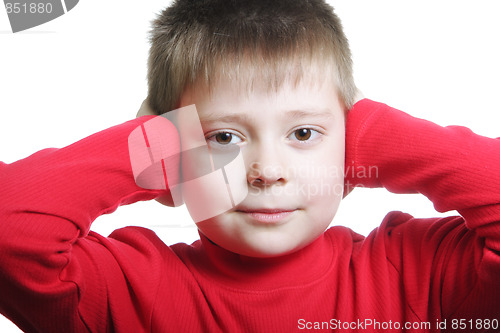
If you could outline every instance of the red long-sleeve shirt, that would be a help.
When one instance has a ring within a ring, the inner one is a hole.
[[[199,332],[203,331],[290,332],[320,327],[342,331],[376,332],[399,331],[417,332],[438,331],[437,323],[451,332],[482,331],[488,319],[492,328],[500,317],[500,140],[481,137],[462,127],[442,127],[366,99],[355,104],[347,119],[346,164],[355,169],[378,167],[372,177],[347,180],[351,183],[372,187],[381,186],[398,193],[419,192],[431,199],[438,211],[457,210],[462,216],[444,218],[418,219],[400,212],[390,212],[379,227],[365,238],[344,227],[332,227],[313,243],[299,251],[282,257],[263,259],[249,258],[226,251],[203,237],[192,245],[180,244],[167,246],[150,230],[134,227],[119,229],[106,238],[89,230],[92,221],[102,214],[112,212],[120,205],[156,198],[161,192],[141,189],[134,182],[127,147],[127,136],[147,118],[140,118],[93,135],[65,148],[44,150],[17,162],[0,166],[0,311],[28,332]],[[453,323],[467,326],[466,330],[454,329]],[[405,330],[405,325],[422,326]]]

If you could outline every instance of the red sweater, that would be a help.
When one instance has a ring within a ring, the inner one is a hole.
[[[437,331],[438,322],[452,332],[470,332],[490,328],[489,332],[499,331],[500,307],[500,140],[481,137],[462,127],[441,127],[372,101],[362,100],[350,112],[347,122],[346,164],[355,169],[377,165],[377,177],[348,180],[369,187],[382,186],[396,193],[419,192],[431,199],[438,211],[457,210],[462,216],[419,220],[401,212],[390,212],[380,226],[365,238],[344,227],[331,227],[319,239],[298,252],[277,258],[255,259],[228,252],[203,237],[192,245],[180,244],[166,246],[151,230],[135,227],[119,228],[107,238],[88,230],[98,215],[114,211],[119,205],[153,199],[162,193],[138,188],[133,179],[127,147],[128,134],[148,118],[140,118],[98,133],[65,148],[44,150],[12,164],[0,164],[0,312],[28,332],[214,332],[289,332],[321,327],[340,331],[387,332],[394,328],[409,332]],[[405,325],[430,325],[431,329],[404,329]]]

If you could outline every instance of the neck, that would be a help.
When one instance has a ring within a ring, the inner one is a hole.
[[[201,245],[197,250],[198,261],[201,266],[200,271],[204,272],[207,277],[215,280],[226,286],[239,289],[265,290],[298,286],[313,282],[323,276],[332,265],[335,249],[331,242],[327,241],[324,234],[307,246],[295,252],[282,256],[267,258],[257,258],[240,255],[226,250],[211,241],[200,232]]]

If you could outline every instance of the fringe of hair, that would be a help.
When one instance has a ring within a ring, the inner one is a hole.
[[[277,89],[286,81],[298,82],[311,71],[317,70],[325,78],[331,77],[337,85],[339,94],[347,110],[352,106],[356,90],[353,78],[351,54],[340,20],[334,13],[332,8],[322,0],[275,0],[271,1],[255,0],[177,0],[160,14],[153,22],[150,36],[151,46],[148,64],[148,99],[150,106],[158,115],[177,108],[181,96],[186,87],[193,85],[201,80],[211,88],[218,80],[225,77],[247,85],[249,90],[257,82],[266,84],[269,89]]]

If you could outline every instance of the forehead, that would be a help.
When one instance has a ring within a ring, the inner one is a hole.
[[[245,77],[238,80],[231,80],[226,77],[221,77],[210,86],[203,83],[187,89],[181,99],[181,106],[195,104],[201,121],[205,124],[213,123],[222,121],[228,123],[237,122],[242,123],[257,119],[272,121],[310,119],[325,119],[332,115],[338,119],[344,115],[343,108],[336,84],[333,79],[314,73],[310,72],[297,81],[286,80],[274,89],[269,89],[267,82],[254,80],[251,81]]]
[[[300,54],[295,57],[279,59],[266,59],[257,57],[247,58],[233,58],[229,57],[224,61],[219,63],[213,68],[207,68],[203,76],[196,80],[195,84],[205,86],[210,91],[229,81],[233,85],[237,85],[240,90],[250,93],[255,90],[262,89],[271,92],[275,92],[284,86],[313,85],[320,85],[326,81],[330,81],[337,86],[339,81],[335,64],[332,59],[327,59],[320,57],[307,56]]]
[[[311,92],[316,89],[322,89],[326,84],[331,92],[338,96],[339,92],[338,77],[335,65],[332,61],[326,61],[319,59],[296,59],[292,61],[285,59],[280,62],[268,62],[251,59],[245,61],[230,59],[219,64],[216,69],[207,69],[204,75],[200,75],[193,83],[185,88],[182,97],[188,96],[192,97],[204,95],[209,98],[214,98],[226,91],[226,99],[229,92],[239,98],[261,95],[275,95],[286,90],[293,90],[304,93]]]

